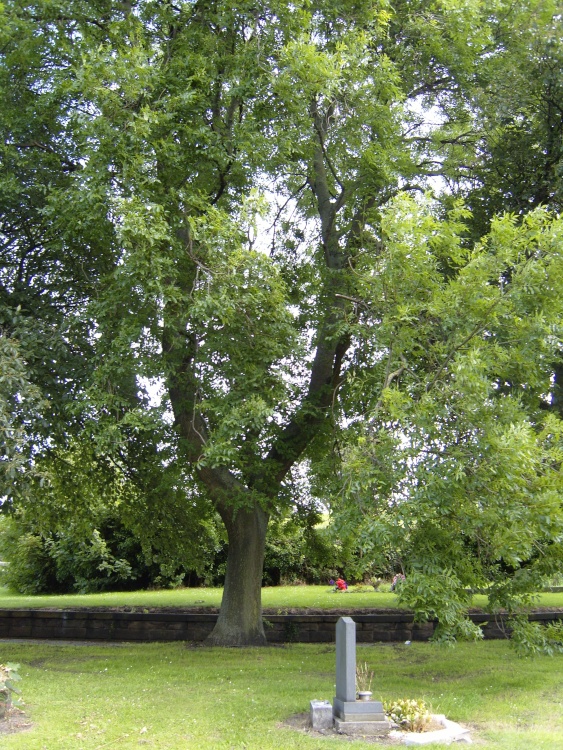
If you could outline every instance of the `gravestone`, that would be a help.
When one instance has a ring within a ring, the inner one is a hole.
[[[336,694],[333,704],[333,712],[336,730],[341,733],[350,734],[380,734],[392,728],[390,722],[386,721],[382,703],[378,701],[356,701],[356,623],[349,617],[340,617],[336,625]]]
[[[330,730],[333,726],[332,706],[328,700],[310,700],[310,720],[312,728],[317,731]]]
[[[349,617],[340,617],[336,625],[336,699],[342,702],[356,701],[356,623]]]

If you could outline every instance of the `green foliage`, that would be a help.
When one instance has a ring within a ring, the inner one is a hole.
[[[25,485],[30,476],[36,475],[33,459],[33,445],[35,436],[29,428],[30,424],[40,423],[48,404],[42,397],[40,390],[30,380],[25,361],[22,356],[20,343],[4,333],[0,324],[0,496],[11,495],[21,482]]]
[[[557,572],[561,564],[562,424],[543,404],[550,390],[551,363],[558,348],[563,274],[560,250],[561,222],[537,211],[519,223],[509,216],[494,222],[491,234],[478,245],[465,249],[463,215],[458,212],[448,221],[437,221],[430,211],[404,197],[390,214],[386,247],[378,262],[379,270],[369,278],[369,306],[366,328],[372,315],[379,317],[377,348],[371,352],[373,365],[368,375],[359,373],[349,382],[352,400],[361,389],[367,420],[348,427],[342,467],[343,492],[334,507],[336,526],[343,538],[353,537],[364,558],[374,561],[381,571],[394,566],[408,575],[399,592],[401,600],[424,618],[439,617],[438,638],[478,636],[463,616],[468,604],[467,588],[487,586],[492,607],[514,611],[530,602],[530,595],[545,583],[547,571]],[[405,257],[421,268],[414,277],[406,272]],[[445,262],[451,271],[445,279],[441,268]]]
[[[0,387],[0,428],[6,436],[3,493],[14,507],[32,506],[52,529],[50,505],[65,510],[96,507],[97,499],[139,540],[145,556],[173,577],[176,560],[204,572],[218,513],[233,536],[240,507],[254,514],[261,534],[266,522],[310,501],[291,492],[290,469],[305,457],[314,463],[314,491],[338,513],[337,539],[358,573],[397,570],[420,574],[413,594],[421,611],[438,613],[452,634],[463,611],[463,587],[490,584],[498,605],[517,609],[534,579],[561,569],[560,450],[559,399],[563,282],[560,220],[537,207],[560,207],[561,147],[561,15],[553,0],[509,3],[467,0],[354,3],[343,0],[304,2],[125,3],[7,0],[0,25],[0,203],[0,308],[7,386]],[[84,561],[92,552],[109,577],[128,575],[119,554],[104,551],[88,532]],[[429,583],[438,574],[446,577],[443,597]],[[253,609],[258,614],[259,576],[254,570]],[[162,399],[149,398],[148,383],[162,386]],[[42,501],[36,470],[48,488]]]
[[[14,699],[14,695],[20,695],[22,691],[14,684],[22,680],[19,674],[20,664],[7,663],[5,664],[0,664],[0,718],[4,718],[12,706],[18,706],[22,705],[20,700]]]
[[[272,523],[267,533],[264,569],[264,584],[269,585],[300,583],[320,584],[325,583],[336,575],[336,571],[342,564],[341,552],[330,538],[326,529],[318,529],[311,525],[309,520],[290,518],[279,523]]]
[[[209,577],[216,551],[222,548],[216,521],[186,501],[184,493],[175,489],[175,473],[163,474],[161,468],[139,465],[139,474],[130,477],[117,466],[105,462],[106,451],[92,444],[78,444],[67,451],[52,452],[46,460],[39,463],[43,481],[30,486],[24,507],[20,507],[3,521],[0,537],[3,558],[11,564],[3,570],[4,581],[16,591],[31,593],[109,590],[153,585],[168,586],[187,580],[200,581]],[[184,524],[188,530],[180,537],[174,532],[179,524]],[[142,493],[139,488],[140,481],[144,484]]]
[[[183,554],[183,545],[158,547],[158,538],[146,534],[138,537],[136,525],[132,530],[123,525],[123,515],[119,509],[113,510],[101,501],[96,508],[82,509],[81,516],[56,525],[53,520],[56,516],[63,517],[65,509],[53,494],[42,503],[48,503],[50,515],[29,504],[24,513],[0,519],[0,556],[10,564],[0,570],[1,582],[13,591],[25,594],[63,593],[92,593],[104,591],[134,590],[141,587],[186,585],[220,585],[224,582],[227,542],[216,521],[197,522],[198,541],[190,555]],[[276,585],[292,583],[327,583],[341,564],[341,553],[322,531],[293,519],[273,523],[268,530],[264,568],[264,585]],[[142,541],[151,538],[149,546],[143,546]]]
[[[207,547],[208,559],[197,571],[190,567],[189,560],[170,558],[154,549],[153,555],[147,555],[140,542],[121,522],[118,513],[113,516],[107,513],[97,516],[98,527],[70,525],[64,530],[38,532],[36,525],[21,517],[4,519],[0,533],[0,555],[9,564],[1,569],[2,583],[14,591],[25,594],[64,593],[92,593],[100,591],[131,590],[142,587],[179,585],[186,581],[197,582],[212,580],[214,571],[212,551]],[[201,551],[208,540],[202,539]]]
[[[112,547],[120,557],[115,556],[98,529],[94,529],[90,537],[83,537],[76,528],[71,527],[65,532],[52,533],[44,536],[24,530],[15,519],[4,519],[0,536],[0,547],[2,556],[9,564],[2,569],[2,582],[16,592],[28,594],[76,592],[85,593],[142,585],[147,566],[143,564],[142,555],[139,545],[122,532],[120,540],[114,530],[111,536]],[[126,556],[136,564],[135,571]]]
[[[512,631],[512,643],[518,655],[522,657],[537,656],[541,654],[551,655],[563,652],[563,628],[561,623],[550,623],[545,626],[537,622],[530,622],[526,616],[516,615],[510,620],[509,625]]]
[[[3,561],[8,562],[8,566],[3,568],[1,572],[3,582],[16,592],[31,594],[46,592],[54,588],[56,580],[55,567],[47,552],[40,536],[29,533],[21,533],[14,523],[4,518],[0,535],[0,548]]]
[[[460,582],[453,573],[446,571],[425,574],[415,570],[408,577],[397,589],[400,603],[414,611],[419,619],[424,621],[436,617],[440,619],[432,639],[440,643],[445,643],[457,640],[480,640],[483,636],[479,627],[464,617],[471,602],[471,594],[460,586]]]
[[[389,719],[397,724],[403,729],[413,732],[423,732],[430,722],[431,718],[428,708],[424,700],[406,699],[396,699],[396,700],[384,702],[384,709]]]
[[[540,204],[559,212],[563,203],[562,163],[563,129],[559,114],[563,105],[563,89],[559,73],[563,58],[559,17],[553,17],[554,4],[545,1],[535,8],[536,23],[532,23],[516,7],[498,27],[506,48],[496,61],[489,60],[484,69],[483,81],[475,92],[482,107],[484,129],[475,164],[481,184],[475,191],[465,191],[475,214],[474,225],[477,232],[482,232],[494,214],[504,211],[526,212]]]

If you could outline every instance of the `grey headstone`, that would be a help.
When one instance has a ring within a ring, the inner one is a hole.
[[[356,623],[349,617],[342,617],[337,621],[336,628],[336,697],[339,701],[348,702],[356,700]]]
[[[332,729],[333,721],[332,707],[329,701],[325,700],[310,700],[310,713],[312,728],[316,730],[321,730]]]
[[[333,713],[337,732],[356,734],[369,733],[376,734],[390,730],[391,725],[386,719],[382,703],[378,701],[356,701],[356,623],[349,617],[340,617],[336,625],[336,696],[333,703]],[[365,727],[370,728],[368,733]]]

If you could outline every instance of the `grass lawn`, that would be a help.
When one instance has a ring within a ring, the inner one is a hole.
[[[14,594],[0,587],[0,608],[69,607],[124,606],[159,607],[220,607],[223,588],[189,588],[127,592],[117,592],[82,595],[63,595],[29,596]],[[398,607],[396,596],[390,592],[381,593],[367,590],[363,593],[352,591],[345,593],[334,593],[329,585],[323,586],[291,586],[265,587],[262,591],[262,601],[265,608],[313,607],[317,608],[354,607]]]
[[[349,742],[332,737],[307,736],[281,725],[289,716],[307,711],[310,698],[333,699],[335,662],[334,645],[295,644],[276,648],[234,650],[187,648],[182,644],[58,645],[4,642],[0,642],[0,662],[19,661],[27,715],[33,723],[28,731],[1,737],[2,750],[77,750],[149,748],[168,749],[228,750],[242,748],[249,750],[348,750],[375,749],[364,741]],[[424,697],[434,710],[471,727],[478,748],[502,750],[561,749],[563,731],[563,657],[539,657],[533,660],[518,659],[505,641],[461,645],[445,650],[429,644],[396,645],[380,644],[358,647],[358,660],[366,661],[375,672],[374,688],[375,698]]]
[[[83,595],[66,595],[28,596],[14,594],[0,587],[0,609],[50,607],[64,608],[112,606],[165,607],[220,607],[222,588],[188,588],[169,590],[106,593]],[[329,585],[324,586],[291,586],[265,587],[262,592],[263,606],[267,608],[279,609],[283,613],[284,609],[301,607],[328,608],[362,608],[371,607],[380,608],[399,607],[396,596],[389,591],[377,592],[361,587],[359,592],[353,586],[348,593],[334,593]],[[563,593],[543,593],[538,596],[538,604],[545,607],[563,607]],[[487,601],[486,597],[477,595],[473,600],[474,605],[486,609]]]

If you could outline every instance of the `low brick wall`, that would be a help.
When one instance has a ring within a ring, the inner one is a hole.
[[[418,641],[427,641],[433,636],[436,622],[414,623],[412,613],[399,614],[395,613],[366,614],[356,615],[352,612],[348,614],[356,621],[356,639],[358,643]],[[341,615],[284,615],[282,616],[265,616],[266,635],[269,642],[335,642],[335,625]],[[471,614],[470,619],[481,626],[485,639],[505,639],[509,633],[506,623],[507,615]],[[563,619],[563,612],[539,612],[529,614],[530,621],[539,621],[545,624]]]
[[[21,638],[126,641],[202,641],[212,630],[217,619],[217,614],[153,613],[91,611],[69,611],[25,610],[0,610],[0,638]]]
[[[203,641],[213,628],[217,619],[217,614],[113,612],[101,611],[73,611],[23,610],[0,610],[0,638],[17,638],[122,641]],[[412,613],[379,613],[355,615],[350,613],[357,625],[357,641],[361,643],[384,642],[425,641],[431,637],[436,623],[414,623]],[[265,630],[268,641],[272,643],[297,642],[316,643],[335,641],[335,623],[341,615],[330,614],[298,615],[265,615]],[[487,623],[483,628],[485,639],[506,638],[505,615],[472,614],[471,619],[478,624]],[[563,619],[563,612],[538,612],[529,615],[530,620],[549,622]]]

